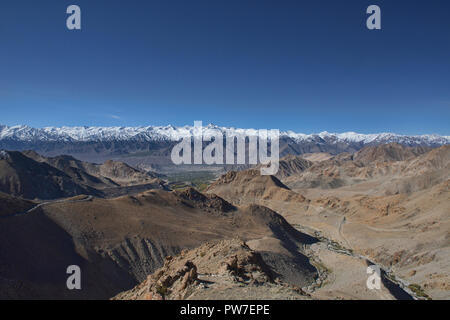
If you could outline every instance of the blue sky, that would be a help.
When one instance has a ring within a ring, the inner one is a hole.
[[[367,133],[386,131],[407,134],[436,133],[450,135],[450,2],[446,0],[398,0],[394,1],[366,0],[291,0],[147,0],[1,0],[0,5],[0,124],[26,124],[34,127],[72,125],[129,126],[150,125],[192,125],[194,120],[226,126],[281,129],[307,133],[325,131],[335,132],[352,131]],[[371,4],[380,5],[382,12],[382,31],[369,31],[366,27],[366,8]],[[66,7],[72,4],[80,5],[82,12],[82,31],[66,30]]]

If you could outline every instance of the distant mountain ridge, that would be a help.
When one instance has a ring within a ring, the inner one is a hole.
[[[158,141],[162,140],[173,141],[177,141],[188,135],[192,135],[194,127],[192,126],[175,127],[170,125],[166,126],[119,127],[55,127],[35,128],[24,125],[10,126],[0,125],[0,141],[47,142],[79,142],[118,141]],[[395,142],[410,145],[426,145],[430,146],[450,144],[450,136],[443,136],[434,134],[422,135],[403,135],[391,133],[362,134],[353,132],[337,133],[322,132],[317,134],[308,134],[298,133],[291,131],[280,131],[280,136],[293,139],[298,142],[302,141],[307,142],[322,140],[332,142],[362,143],[366,144],[377,143],[390,143]],[[247,129],[220,127],[210,124],[204,127],[205,130],[218,129],[224,133],[237,134],[257,134],[257,130],[253,129]]]
[[[101,165],[80,161],[72,157],[63,155],[51,158],[44,157],[33,151],[25,151],[21,152],[0,150],[0,192],[28,199],[43,199],[48,200],[85,194],[86,195],[105,196],[108,189],[115,188],[123,188],[135,186],[147,186],[153,183],[157,188],[160,181],[154,173],[141,171],[131,167],[122,162],[108,161]]]
[[[172,163],[170,156],[172,148],[184,137],[193,135],[194,126],[175,127],[171,126],[122,127],[60,127],[34,128],[27,126],[8,126],[0,125],[0,149],[21,151],[28,150],[33,150],[45,156],[52,157],[62,155],[70,155],[83,161],[102,163],[110,159],[124,162],[131,166],[142,168],[146,170],[156,170],[162,173],[172,172],[180,168]],[[373,146],[394,143],[412,147],[429,147],[433,148],[450,144],[450,136],[428,135],[407,136],[390,133],[370,134],[360,134],[352,132],[344,133],[332,133],[324,132],[317,134],[304,134],[291,131],[280,132],[279,145],[280,157],[291,155],[301,155],[307,153],[325,153],[336,155],[344,152],[353,153],[358,151],[367,146]],[[211,124],[203,127],[205,136],[215,130],[220,130],[225,137],[230,135],[243,136],[255,136],[259,130],[219,127]]]

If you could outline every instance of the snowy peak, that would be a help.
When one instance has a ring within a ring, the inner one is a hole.
[[[177,141],[186,136],[193,135],[196,127],[190,126],[178,127],[170,126],[122,127],[56,127],[34,128],[27,126],[8,126],[0,125],[0,141],[43,142],[85,142],[108,141]],[[353,132],[337,133],[322,132],[317,134],[310,134],[298,133],[291,131],[280,132],[281,137],[293,139],[296,142],[356,143],[365,144],[398,143],[408,145],[426,145],[430,146],[450,144],[450,136],[430,135],[418,135],[412,136],[389,133],[367,134],[361,134]],[[219,127],[212,124],[203,127],[205,131],[220,130],[223,134],[232,135],[253,135],[257,134],[257,130]]]

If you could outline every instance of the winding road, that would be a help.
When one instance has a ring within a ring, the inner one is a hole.
[[[58,203],[70,203],[85,202],[93,200],[93,196],[89,195],[82,199],[74,199],[72,198],[55,200],[43,202],[40,203],[35,205],[35,206],[24,212],[11,214],[9,215],[2,216],[1,218],[5,218],[12,217],[21,216],[29,214],[41,207],[45,206],[46,205]]]

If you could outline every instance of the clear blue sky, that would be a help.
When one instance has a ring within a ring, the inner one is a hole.
[[[194,120],[226,126],[282,129],[308,133],[326,130],[332,132],[355,131],[365,133],[388,131],[406,134],[436,133],[450,136],[450,0],[339,0],[272,0],[52,0],[0,0],[0,124],[27,124],[34,127],[72,125],[133,126],[144,125],[193,125]],[[71,4],[80,5],[82,12],[82,31],[66,30],[66,7]],[[382,31],[366,30],[366,8],[371,4],[378,4],[382,10]]]

